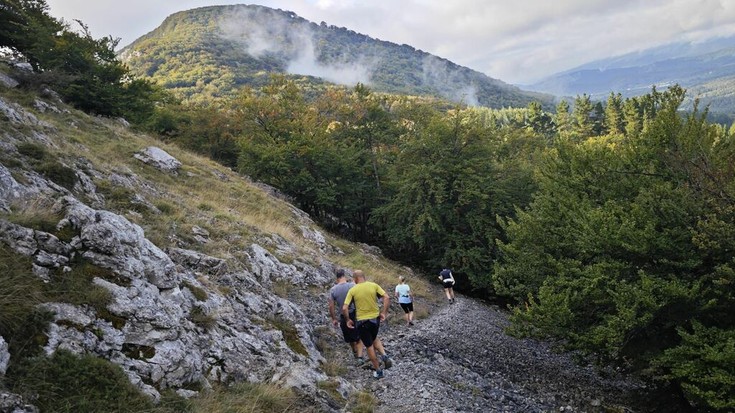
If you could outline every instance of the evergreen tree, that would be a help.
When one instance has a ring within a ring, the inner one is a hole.
[[[604,132],[614,134],[622,134],[624,131],[623,104],[621,93],[616,94],[611,92],[607,100],[604,112]]]

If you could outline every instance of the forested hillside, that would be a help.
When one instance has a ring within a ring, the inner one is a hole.
[[[535,99],[550,107],[552,96],[524,91],[475,71],[411,47],[378,40],[344,28],[310,22],[290,12],[253,5],[234,5],[202,8],[180,12],[168,17],[159,27],[123,49],[120,56],[136,75],[148,77],[189,100],[198,101],[235,95],[240,86],[260,87],[266,83],[270,73],[288,74],[311,88],[319,88],[326,82],[352,86],[359,83],[368,85],[376,91],[413,95],[435,96],[467,104],[494,107],[523,107]]]

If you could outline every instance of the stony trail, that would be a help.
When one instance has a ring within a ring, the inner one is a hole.
[[[392,311],[389,320],[381,326],[380,336],[393,361],[393,367],[385,370],[386,377],[378,380],[372,377],[372,370],[356,367],[344,343],[344,362],[349,366],[346,378],[356,386],[373,394],[379,401],[376,413],[414,412],[429,413],[469,412],[629,412],[636,411],[625,404],[641,385],[621,377],[603,377],[592,368],[577,365],[569,354],[555,352],[549,344],[535,340],[510,337],[502,331],[508,323],[508,313],[473,299],[459,296],[454,304],[446,303],[434,309],[428,318],[419,320],[411,327],[405,325],[401,312]]]

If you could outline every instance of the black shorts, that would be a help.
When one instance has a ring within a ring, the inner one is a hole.
[[[340,316],[340,326],[343,336],[345,342],[350,343],[358,342],[360,339],[358,332],[356,328],[348,328],[346,321],[343,316]],[[355,312],[350,313],[350,319],[352,319],[353,323],[356,323],[355,318]]]
[[[442,282],[445,289],[452,288],[454,284],[451,280],[446,280]]]
[[[373,343],[377,337],[379,329],[380,318],[376,318],[374,319],[362,320],[357,322],[356,327],[360,339],[365,347],[371,347]]]
[[[412,302],[410,303],[399,303],[399,304],[405,313],[408,313],[414,311],[413,308],[413,304]]]

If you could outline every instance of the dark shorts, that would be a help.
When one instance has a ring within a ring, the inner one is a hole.
[[[410,303],[399,303],[404,312],[407,313],[414,311],[413,308],[413,304],[412,302]]]
[[[343,316],[340,316],[340,326],[343,336],[345,342],[350,343],[359,342],[360,338],[356,328],[348,328],[345,320]],[[355,324],[355,313],[350,313],[350,317]]]
[[[454,284],[451,280],[447,281],[443,281],[443,285],[445,289],[452,288]]]
[[[365,347],[371,347],[376,338],[378,334],[379,328],[380,318],[376,318],[374,319],[362,320],[357,322],[356,327],[360,339]]]

